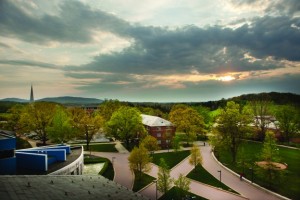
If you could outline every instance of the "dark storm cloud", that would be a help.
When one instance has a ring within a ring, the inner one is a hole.
[[[300,61],[300,33],[298,28],[300,24],[300,18],[283,16],[273,17],[266,16],[253,19],[250,25],[245,25],[236,29],[227,28],[218,26],[203,28],[192,26],[180,27],[174,30],[160,27],[133,25],[111,14],[98,10],[93,10],[88,6],[82,3],[74,1],[67,1],[61,4],[59,14],[55,15],[31,16],[9,1],[0,1],[0,35],[20,38],[24,40],[39,43],[45,43],[51,41],[88,43],[93,41],[92,36],[94,30],[101,31],[107,31],[124,38],[129,38],[133,41],[131,46],[120,52],[115,52],[94,57],[92,62],[79,66],[66,66],[65,71],[81,71],[104,72],[131,74],[170,74],[188,73],[195,69],[201,73],[215,73],[237,71],[267,70],[282,67],[278,61],[283,60]],[[245,58],[246,53],[259,59],[254,61]],[[250,3],[250,1],[240,1],[236,3]],[[272,57],[271,61],[267,57]]]
[[[262,4],[268,4],[268,5],[265,10],[268,13],[279,13],[287,15],[292,15],[298,13],[300,10],[300,1],[298,0],[264,0],[266,1],[258,0],[231,0],[231,3],[236,6],[242,6],[246,5],[256,7],[256,6],[260,6],[260,8]]]
[[[210,27],[205,29],[193,26],[190,26],[173,30],[154,27],[131,27],[130,34],[135,40],[134,44],[121,52],[112,54],[102,55],[95,57],[93,62],[86,65],[80,66],[86,70],[111,72],[145,74],[152,73],[156,74],[179,73],[185,73],[195,69],[199,72],[204,73],[211,73],[237,71],[265,70],[283,67],[278,61],[284,59],[292,61],[300,61],[300,36],[298,28],[292,28],[292,24],[298,26],[300,18],[276,17],[263,17],[254,19],[251,25],[245,25],[237,29],[233,29],[218,27]],[[244,57],[247,53],[259,59],[253,62],[251,62]],[[271,56],[275,61],[265,59]],[[222,52],[225,47],[226,51]]]
[[[14,36],[26,41],[40,43],[45,43],[53,40],[65,42],[75,42],[84,43],[92,41],[91,35],[91,30],[101,30],[114,32],[116,34],[120,34],[124,36],[128,23],[107,13],[99,11],[92,11],[90,7],[75,1],[67,1],[61,4],[59,14],[58,16],[46,15],[41,17],[29,15],[11,1],[1,0],[0,5],[0,34],[4,36]]]
[[[21,66],[27,66],[36,67],[52,69],[57,69],[58,67],[57,65],[46,63],[34,61],[28,60],[0,60],[0,64],[2,64],[14,66],[16,65]]]

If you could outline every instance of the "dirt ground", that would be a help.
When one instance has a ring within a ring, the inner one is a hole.
[[[274,166],[274,169],[281,170],[285,170],[287,168],[287,164],[280,163],[274,162],[269,163]],[[266,161],[259,161],[261,162],[256,162],[257,165],[263,168],[267,168],[268,162]]]

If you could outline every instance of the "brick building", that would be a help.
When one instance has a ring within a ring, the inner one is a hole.
[[[158,144],[163,148],[170,148],[172,139],[174,137],[176,129],[175,125],[168,121],[159,117],[147,115],[142,114],[142,122],[144,125],[148,133],[149,134],[154,137],[158,140]]]

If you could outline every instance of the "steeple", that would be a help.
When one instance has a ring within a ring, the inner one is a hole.
[[[30,100],[30,103],[33,103],[34,101],[33,87],[31,84]]]

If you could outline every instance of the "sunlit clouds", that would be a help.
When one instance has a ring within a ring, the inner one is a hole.
[[[83,0],[58,0],[48,1],[2,0],[0,6],[0,98],[15,97],[28,99],[28,89],[33,82],[37,98],[63,95],[118,99],[128,101],[204,101],[225,98],[246,93],[269,92],[270,91],[300,93],[300,53],[300,2],[296,0],[253,0],[214,0],[210,1],[202,0],[180,1],[164,0],[159,1]]]

